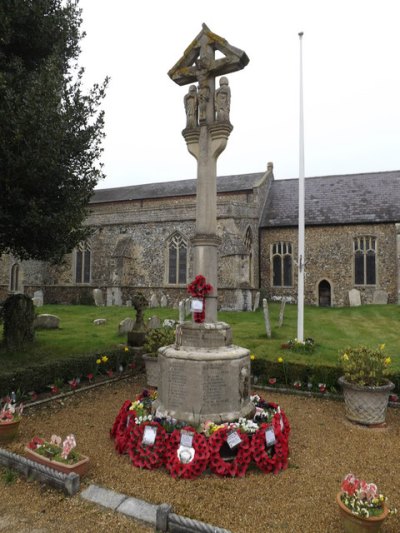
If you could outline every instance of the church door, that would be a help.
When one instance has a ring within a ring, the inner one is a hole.
[[[326,280],[322,280],[319,284],[319,288],[318,292],[319,296],[319,306],[324,307],[330,307],[331,305],[331,287],[330,283]]]

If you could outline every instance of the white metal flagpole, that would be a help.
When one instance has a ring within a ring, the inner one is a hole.
[[[297,341],[304,342],[304,260],[305,256],[304,253],[305,227],[304,204],[305,203],[304,188],[305,167],[304,160],[304,128],[303,105],[303,79],[302,56],[302,42],[303,32],[299,32],[300,46],[300,109],[299,132],[299,207],[298,230],[298,309],[297,332]]]

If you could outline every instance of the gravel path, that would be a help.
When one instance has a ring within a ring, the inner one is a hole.
[[[133,378],[74,395],[66,399],[27,410],[21,425],[19,439],[7,447],[10,451],[22,454],[24,446],[35,434],[48,439],[54,433],[65,437],[69,432],[76,435],[79,451],[91,457],[91,470],[81,482],[82,488],[95,484],[156,504],[170,503],[175,513],[228,529],[235,533],[293,532],[310,533],[341,532],[335,498],[342,478],[349,472],[377,483],[379,489],[389,497],[389,504],[400,508],[400,409],[389,409],[386,429],[369,429],[350,424],[344,417],[344,405],[340,402],[258,391],[268,400],[277,402],[287,414],[292,428],[290,439],[290,468],[276,475],[265,475],[254,469],[243,479],[227,479],[205,474],[195,481],[173,480],[164,469],[149,472],[132,467],[128,456],[120,456],[114,451],[113,442],[109,437],[109,430],[123,402],[134,397],[144,387],[139,379]],[[146,533],[154,530],[111,511],[103,510],[81,499],[78,495],[71,497],[22,478],[7,486],[0,478],[0,533],[96,532],[119,532],[132,531]],[[400,513],[386,521],[381,533],[400,533]]]

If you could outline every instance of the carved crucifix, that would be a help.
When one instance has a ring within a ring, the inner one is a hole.
[[[216,233],[217,229],[216,160],[225,148],[230,134],[233,128],[229,118],[231,94],[228,80],[224,75],[244,68],[249,62],[248,56],[241,50],[231,45],[223,38],[212,32],[204,23],[202,30],[187,48],[182,57],[167,74],[179,85],[191,84],[184,100],[186,115],[186,127],[182,133],[185,139],[189,153],[197,159],[196,229],[195,236],[192,240],[194,255],[194,275],[202,274],[213,287],[212,293],[207,296],[206,322],[217,322],[217,251],[220,240]],[[215,78],[222,75],[219,81],[219,88],[215,90]],[[216,57],[216,52],[219,52],[220,57]]]

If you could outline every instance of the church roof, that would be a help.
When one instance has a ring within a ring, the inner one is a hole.
[[[183,196],[194,196],[196,193],[196,179],[185,180],[156,183],[151,183],[147,184],[95,190],[90,203],[92,204],[124,201]],[[221,193],[250,190],[257,185],[265,173],[251,173],[253,174],[235,175],[217,177],[217,191]]]
[[[382,172],[305,178],[305,225],[328,225],[366,223],[400,222],[400,171]],[[272,182],[260,226],[267,227],[298,226],[298,179],[288,179],[286,180],[276,180]]]

